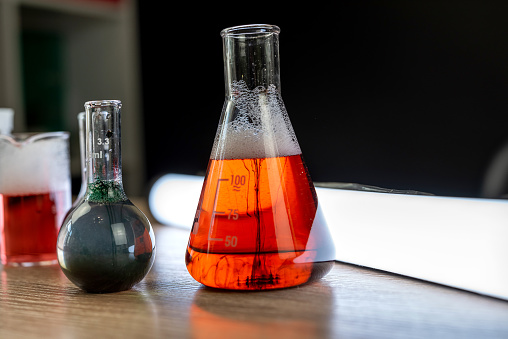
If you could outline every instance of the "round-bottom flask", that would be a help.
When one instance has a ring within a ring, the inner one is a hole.
[[[127,198],[122,185],[121,164],[120,111],[121,103],[117,101],[94,101],[85,103],[86,113],[86,139],[87,189],[84,198],[65,219],[60,230],[57,243],[58,261],[65,275],[76,285],[87,292],[102,293],[126,290],[143,279],[149,271],[155,259],[155,239],[152,227],[144,214]]]

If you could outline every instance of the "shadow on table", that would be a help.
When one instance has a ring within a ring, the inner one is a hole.
[[[238,292],[234,291],[220,290],[203,287],[196,292],[190,311],[190,322],[193,338],[202,338],[219,337],[224,338],[241,336],[242,338],[275,336],[283,338],[316,337],[326,338],[331,336],[331,321],[334,304],[334,297],[331,289],[326,282],[321,281],[299,287],[280,290]]]

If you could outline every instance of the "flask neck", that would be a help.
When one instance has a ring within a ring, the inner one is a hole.
[[[77,116],[79,131],[79,139],[80,159],[81,179],[81,184],[79,192],[77,197],[75,201],[74,200],[74,205],[76,205],[83,199],[87,189],[88,180],[87,173],[86,148],[86,118],[85,112],[80,112]]]
[[[247,25],[229,28],[222,31],[224,65],[226,98],[232,98],[234,94],[233,85],[243,81],[249,90],[261,87],[266,89],[270,86],[274,86],[280,93],[280,79],[279,42],[278,35],[280,30],[277,26],[269,25]]]
[[[120,127],[121,123],[120,115],[121,101],[92,101],[85,104],[86,116],[86,155],[87,177],[87,191],[85,195],[87,200],[98,202],[107,202],[122,201],[127,199],[124,192],[122,180],[121,139],[121,131]]]

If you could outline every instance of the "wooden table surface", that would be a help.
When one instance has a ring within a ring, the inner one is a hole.
[[[184,263],[184,254],[188,236],[187,230],[157,225],[155,229],[157,252],[154,266],[145,279],[131,290],[112,294],[87,294],[70,283],[57,266],[19,268],[6,266],[0,273],[0,338],[259,338],[488,338],[508,338],[508,302],[459,290],[348,264],[336,263],[332,271],[321,281],[290,289],[258,292],[235,292],[209,289],[194,281],[188,273]]]

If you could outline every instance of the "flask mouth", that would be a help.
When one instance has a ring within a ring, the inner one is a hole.
[[[242,37],[246,36],[253,37],[258,37],[265,36],[273,34],[280,34],[280,29],[278,26],[266,24],[251,24],[249,25],[243,25],[226,28],[221,31],[221,37]]]
[[[119,100],[96,100],[92,101],[88,101],[84,103],[85,108],[89,107],[91,108],[98,107],[117,106],[120,108],[122,105],[121,101]]]

